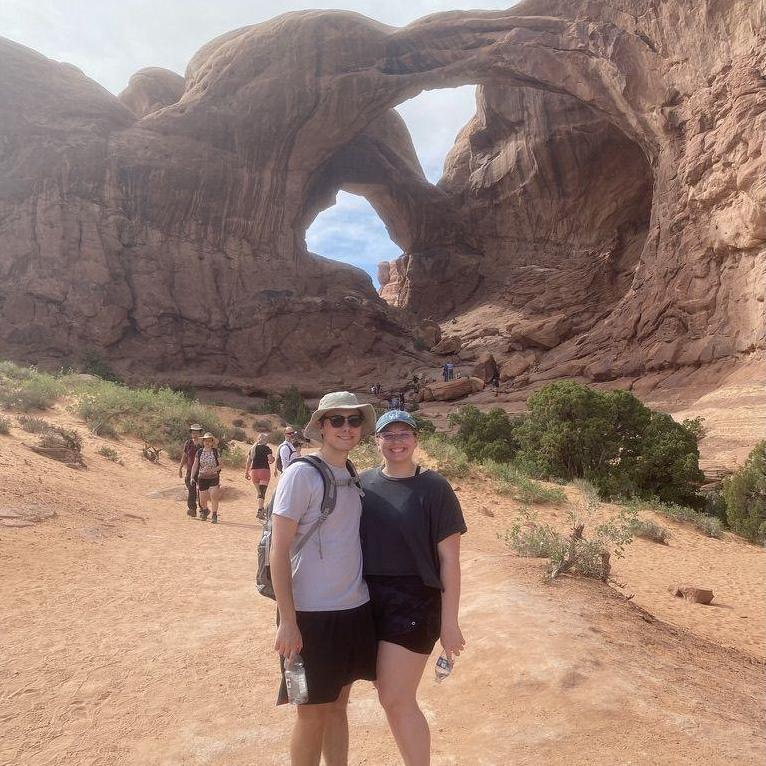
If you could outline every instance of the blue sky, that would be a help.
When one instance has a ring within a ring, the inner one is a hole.
[[[189,59],[202,45],[223,32],[266,20],[284,12],[313,8],[332,8],[355,11],[393,26],[402,26],[424,16],[441,11],[477,8],[499,11],[515,4],[515,0],[385,0],[336,0],[328,4],[293,0],[218,0],[214,3],[197,0],[67,0],[0,0],[0,35],[30,47],[55,60],[71,63],[116,95],[122,90],[134,72],[146,66],[161,66],[183,74]],[[401,253],[389,239],[382,223],[367,202],[341,192],[338,204],[317,218],[306,237],[312,251],[349,262],[364,268],[375,279],[377,261],[395,258]],[[474,111],[474,87],[469,87],[425,93],[398,107],[411,131],[416,149],[427,177],[435,182],[441,175],[443,161],[455,137]]]
[[[393,260],[401,255],[401,251],[390,239],[383,223],[366,199],[341,191],[337,196],[336,204],[319,215],[306,232],[307,247],[313,252],[358,266],[369,273],[378,288],[377,265],[382,260]],[[435,183],[442,175],[444,160],[458,133],[475,112],[475,85],[455,89],[424,92],[396,108],[408,124],[418,156],[427,178]],[[433,119],[438,114],[438,123]]]

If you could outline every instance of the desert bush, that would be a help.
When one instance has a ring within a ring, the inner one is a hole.
[[[436,427],[432,421],[414,411],[410,413],[417,424],[419,436],[436,433]]]
[[[238,445],[232,447],[230,446],[220,451],[220,460],[223,465],[232,468],[244,468],[246,464],[246,452]]]
[[[114,371],[100,353],[94,349],[88,349],[82,355],[79,367],[81,372],[97,376],[103,380],[109,381],[117,383],[122,383],[121,378]]]
[[[17,417],[16,419],[20,427],[26,432],[36,434],[42,433],[51,428],[51,424],[41,418],[22,414]]]
[[[245,426],[245,422],[242,418],[237,418],[232,421],[232,426],[236,428],[242,428]]]
[[[420,444],[425,450],[437,463],[437,470],[448,479],[464,478],[472,466],[464,451],[450,442],[448,438],[441,434],[435,433],[422,435],[420,439]]]
[[[183,443],[179,442],[169,442],[164,448],[167,455],[170,460],[175,462],[180,461],[181,457],[183,453]]]
[[[709,537],[716,538],[722,537],[723,529],[720,519],[701,513],[690,507],[674,503],[664,503],[656,499],[652,501],[629,501],[626,506],[638,512],[649,510],[677,522],[688,524]]]
[[[753,542],[761,543],[766,541],[766,439],[757,444],[748,457],[744,465],[733,475],[725,480],[723,486],[723,495],[727,523],[734,532]]]
[[[272,424],[270,420],[263,418],[258,418],[253,421],[252,426],[253,431],[258,433],[265,432],[270,432],[272,428]]]
[[[662,526],[651,521],[636,518],[631,525],[631,532],[634,537],[638,537],[662,544],[666,544],[671,535],[669,530]]]
[[[243,428],[236,427],[231,430],[229,437],[230,439],[241,442],[247,442],[247,435]]]
[[[183,443],[187,439],[189,423],[197,422],[223,440],[227,438],[226,430],[216,415],[208,408],[168,388],[152,389],[131,389],[115,383],[106,381],[90,386],[78,394],[74,410],[86,422],[93,432],[102,435],[119,433],[137,436],[149,444],[165,448],[171,444]]]
[[[312,412],[303,399],[296,386],[291,386],[280,394],[275,393],[268,396],[263,404],[256,407],[254,411],[264,414],[277,414],[284,420],[298,428],[303,428],[308,422]]]
[[[553,560],[560,560],[563,556],[566,545],[566,538],[549,525],[541,525],[537,520],[538,516],[526,507],[521,509],[520,519],[514,523],[510,530],[506,531],[504,538],[506,543],[519,555],[523,557],[546,558]]]
[[[471,404],[460,408],[449,415],[450,426],[457,426],[457,432],[454,438],[456,444],[462,448],[470,459],[476,461],[491,460],[497,462],[509,462],[514,458],[519,446],[514,434],[516,425],[502,409],[495,408],[485,413]]]
[[[284,430],[278,430],[280,429],[268,432],[268,438],[267,440],[269,444],[273,444],[277,445],[281,444],[284,440]]]
[[[704,477],[699,468],[698,438],[702,432],[702,422],[698,419],[678,424],[667,414],[650,410],[629,392],[619,390],[602,392],[572,381],[560,381],[544,387],[530,396],[527,402],[529,411],[512,430],[519,445],[518,459],[541,475],[571,479],[584,476],[597,486],[601,497],[625,496],[656,497],[665,502],[702,503],[698,490]]]
[[[7,435],[10,433],[11,420],[7,417],[0,415],[0,434]]]
[[[39,372],[35,367],[23,367],[4,360],[0,365],[0,405],[8,409],[24,412],[48,409],[63,394],[63,388],[59,380],[47,373]]]
[[[72,466],[85,466],[81,453],[82,447],[82,440],[78,432],[73,430],[55,426],[52,426],[39,435],[37,444],[31,448],[40,454]]]
[[[108,446],[104,445],[97,450],[98,454],[113,462],[120,462],[120,456],[118,452],[114,449]]]
[[[516,489],[514,497],[521,502],[527,504],[548,504],[559,505],[565,502],[567,498],[564,490],[559,487],[549,487],[537,481],[522,473],[519,473],[516,483]]]

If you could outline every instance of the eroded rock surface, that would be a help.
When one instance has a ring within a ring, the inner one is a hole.
[[[502,367],[505,355],[535,350],[537,380],[576,374],[600,380],[745,357],[763,348],[766,227],[766,52],[763,4],[740,0],[695,3],[620,0],[608,3],[529,0],[505,12],[444,12],[396,30],[354,14],[331,11],[297,12],[228,33],[207,44],[191,60],[183,82],[167,70],[141,70],[117,99],[75,69],[5,40],[0,47],[0,353],[32,361],[65,361],[87,348],[97,348],[120,372],[200,385],[239,385],[302,372],[328,384],[363,374],[381,377],[418,359],[412,330],[418,318],[467,315],[478,306],[494,310],[492,344],[475,327],[462,340],[484,344]],[[305,229],[341,188],[367,196],[404,254],[387,272],[386,297],[407,313],[382,301],[362,271],[308,253]],[[391,107],[424,89],[480,82],[477,115],[461,133],[438,186],[425,180],[405,125]]]

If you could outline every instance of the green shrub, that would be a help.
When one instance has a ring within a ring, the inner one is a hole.
[[[532,513],[528,508],[521,508],[521,520],[514,523],[510,530],[506,531],[504,538],[506,543],[519,555],[523,557],[546,558],[553,560],[559,560],[563,557],[566,546],[566,538],[549,525],[542,525],[538,523],[536,514]]]
[[[436,428],[433,421],[413,411],[410,413],[417,424],[419,436],[436,433]]]
[[[303,399],[296,386],[291,386],[281,394],[270,394],[262,405],[256,407],[255,411],[264,414],[277,414],[284,420],[298,428],[303,428],[308,422],[312,412]]]
[[[0,434],[7,435],[10,433],[11,420],[4,416],[0,415]]]
[[[701,513],[690,507],[674,503],[664,503],[657,500],[652,501],[631,501],[626,506],[636,511],[643,510],[649,510],[677,522],[688,524],[709,537],[716,538],[722,537],[723,529],[720,519]]]
[[[272,425],[270,420],[263,418],[258,418],[253,421],[252,426],[253,431],[260,433],[265,432],[267,433],[271,431]]]
[[[41,418],[27,415],[19,415],[16,419],[20,427],[27,432],[37,434],[42,433],[51,428],[51,424]]]
[[[572,381],[562,381],[548,385],[531,395],[527,402],[529,411],[512,430],[519,445],[518,461],[534,468],[540,476],[554,476],[569,480],[583,476],[597,486],[601,497],[624,496],[657,497],[664,502],[702,503],[698,490],[704,477],[699,468],[699,454],[697,442],[703,427],[699,419],[678,424],[668,415],[650,410],[629,392],[620,390],[602,392]]]
[[[183,443],[179,442],[172,442],[167,444],[164,448],[166,453],[171,461],[179,462],[183,453]]]
[[[246,464],[246,454],[239,445],[232,447],[228,447],[220,451],[220,460],[223,465],[232,468],[244,468]]]
[[[360,472],[381,465],[383,461],[373,438],[368,436],[360,442],[360,443],[350,454],[350,458],[358,472]]]
[[[744,465],[733,475],[725,480],[723,486],[723,495],[727,523],[733,531],[753,542],[761,543],[766,541],[766,440],[758,443],[748,457]]]
[[[227,437],[226,430],[213,411],[197,402],[191,401],[177,392],[167,388],[153,389],[133,389],[111,382],[104,381],[85,388],[78,394],[74,410],[88,425],[95,434],[106,435],[119,433],[137,436],[148,444],[165,449],[170,444],[182,444],[188,436],[189,423],[197,422],[224,441]]]
[[[526,504],[548,504],[559,505],[566,502],[566,493],[559,487],[548,487],[533,479],[523,474],[519,474],[519,478],[516,481],[516,490],[514,497],[519,501]]]
[[[273,430],[268,433],[268,437],[267,442],[270,444],[280,445],[284,440],[284,430]]]
[[[469,459],[461,449],[453,444],[443,435],[435,433],[422,435],[419,442],[425,450],[437,463],[437,470],[448,479],[463,478],[467,475],[471,467]]]
[[[495,408],[485,413],[472,405],[467,405],[449,415],[449,425],[459,427],[455,436],[455,443],[462,448],[470,459],[478,461],[487,460],[498,462],[509,462],[514,458],[519,446],[514,434],[516,425],[501,408]]]
[[[631,528],[631,532],[634,537],[638,537],[662,544],[666,544],[671,535],[669,530],[662,526],[651,521],[636,518],[633,522]]]
[[[36,368],[18,366],[11,362],[3,361],[0,365],[0,406],[13,410],[24,412],[48,409],[63,393],[63,388],[59,380],[50,374],[39,372]]]
[[[117,375],[98,351],[93,349],[89,349],[84,352],[81,358],[80,369],[83,373],[94,375],[104,380],[118,383],[122,382],[121,378]]]
[[[232,422],[232,426],[238,428],[242,428],[245,426],[245,422],[243,419],[239,418],[238,419],[234,419]]]
[[[104,445],[97,450],[98,454],[113,462],[120,462],[120,456],[118,452],[114,449],[108,446]]]
[[[231,430],[229,437],[230,439],[241,442],[247,442],[247,434],[241,427],[236,427]]]

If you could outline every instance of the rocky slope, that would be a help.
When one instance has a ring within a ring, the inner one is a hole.
[[[529,0],[506,12],[443,12],[397,30],[350,13],[305,10],[228,33],[203,47],[190,62],[184,81],[162,69],[137,72],[118,100],[79,72],[6,40],[0,45],[0,354],[53,364],[95,347],[122,372],[199,385],[267,385],[297,371],[313,374],[315,385],[397,374],[402,366],[429,360],[412,342],[415,319],[456,317],[458,334],[504,357],[524,354],[534,379],[580,374],[596,380],[643,375],[654,369],[738,360],[763,348],[763,294],[766,239],[766,91],[763,5],[740,0],[680,3]],[[363,272],[307,252],[304,231],[341,188],[367,196],[405,254],[389,271],[382,301]],[[391,108],[422,89],[481,83],[477,115],[459,137],[438,187],[425,180],[405,126]]]

